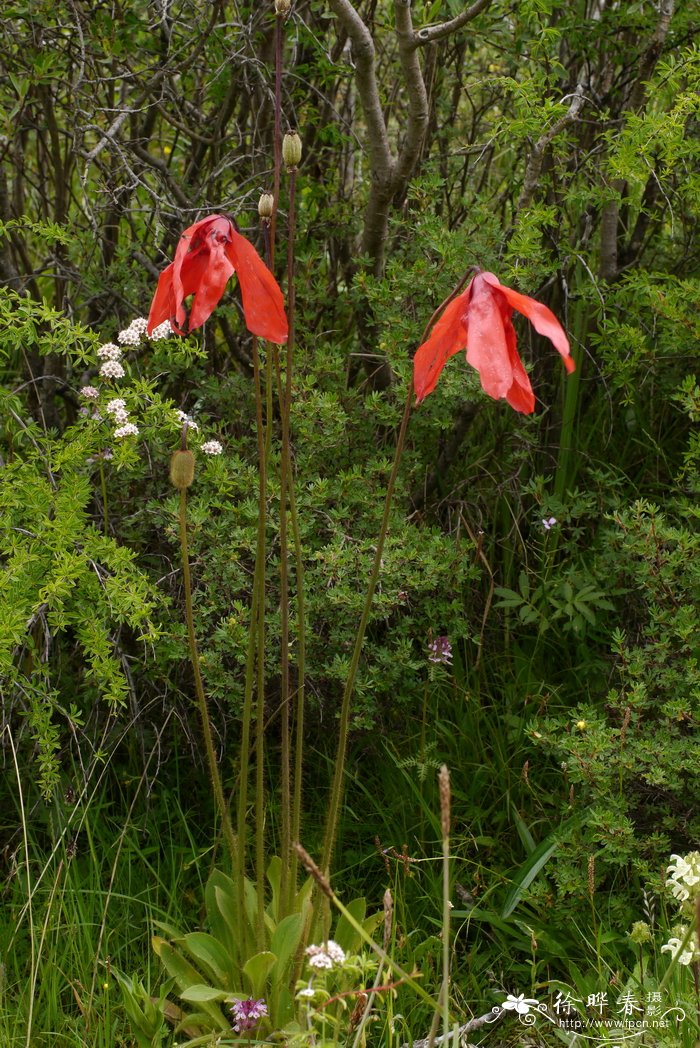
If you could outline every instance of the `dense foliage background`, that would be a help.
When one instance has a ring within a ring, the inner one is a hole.
[[[606,962],[607,978],[635,963],[627,937],[632,921],[663,913],[662,884],[670,853],[689,851],[700,836],[698,478],[698,162],[698,57],[691,0],[479,0],[475,3],[296,0],[284,24],[283,129],[298,128],[304,146],[297,186],[297,338],[291,426],[307,598],[307,773],[305,843],[317,848],[335,747],[335,725],[415,348],[433,311],[473,265],[550,305],[568,331],[578,369],[568,381],[552,348],[520,320],[517,335],[539,402],[531,418],[488,400],[461,356],[448,363],[436,390],[413,414],[353,709],[348,795],[335,865],[337,882],[379,908],[387,877],[401,896],[397,915],[408,956],[431,971],[440,921],[436,768],[447,762],[453,783],[457,999],[466,1014],[490,1007],[494,988],[528,993]],[[251,347],[234,286],[201,333],[142,344],[128,353],[128,375],[115,385],[139,423],[139,439],[111,443],[108,421],[85,409],[78,390],[97,379],[97,348],[148,310],[157,277],[185,227],[209,212],[228,212],[259,247],[257,197],[273,187],[274,5],[242,2],[17,0],[4,9],[0,79],[0,661],[4,774],[0,822],[3,900],[0,1023],[7,1044],[22,1043],[35,1015],[33,1044],[131,1044],[102,990],[112,965],[147,979],[150,921],[196,921],[212,854],[214,812],[203,767],[183,623],[175,496],[167,478],[181,408],[226,449],[220,458],[201,459],[189,502],[200,660],[228,788],[234,790],[257,516],[256,444]],[[278,488],[269,488],[267,711],[273,740],[279,703]],[[453,666],[430,665],[427,643],[438,634],[451,639]],[[286,187],[282,182],[277,233],[279,278],[284,281]],[[275,789],[268,796],[270,840],[276,839]],[[406,844],[412,863],[384,855]]]

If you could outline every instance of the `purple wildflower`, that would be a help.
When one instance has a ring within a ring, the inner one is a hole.
[[[429,656],[429,661],[434,663],[451,664],[452,660],[452,649],[448,636],[437,636],[428,644]]]
[[[238,1033],[253,1029],[258,1023],[260,1019],[268,1014],[266,1002],[262,999],[248,998],[244,1000],[237,1000],[232,1004],[231,1009],[233,1015],[234,1021],[233,1030]]]
[[[552,516],[542,520],[542,524],[545,530],[550,530],[553,526],[557,524],[557,519]]]

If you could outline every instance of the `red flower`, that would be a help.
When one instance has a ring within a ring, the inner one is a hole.
[[[178,334],[185,334],[186,313],[182,302],[190,295],[194,295],[186,330],[191,332],[206,321],[218,303],[232,274],[237,273],[240,284],[245,322],[250,332],[280,345],[287,341],[288,327],[281,291],[275,279],[252,245],[236,231],[231,219],[215,214],[197,222],[184,231],[177,246],[174,261],[161,273],[148,317],[148,334],[167,319]]]
[[[527,316],[537,331],[550,340],[562,356],[567,370],[571,373],[575,368],[565,332],[552,312],[545,306],[531,298],[503,286],[492,272],[480,272],[475,275],[466,290],[449,303],[427,339],[418,349],[414,358],[414,385],[418,404],[433,390],[448,358],[465,348],[467,360],[479,373],[482,389],[494,399],[505,398],[514,409],[523,413],[531,413],[534,409],[534,394],[527,374],[517,352],[515,331],[511,320],[513,309]]]

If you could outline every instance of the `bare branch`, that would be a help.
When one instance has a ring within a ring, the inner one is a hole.
[[[490,6],[493,0],[476,0],[471,6],[453,19],[436,26],[426,27],[419,30],[414,34],[413,47],[419,47],[443,38],[455,32],[471,21]]]
[[[403,188],[403,184],[411,177],[418,163],[429,118],[428,100],[426,88],[419,57],[413,44],[414,34],[411,13],[411,0],[395,0],[395,19],[399,48],[399,56],[408,95],[408,128],[397,161],[394,175],[395,193]]]
[[[577,119],[585,101],[583,84],[578,83],[568,110],[539,138],[534,147],[527,165],[522,189],[517,206],[518,211],[526,207],[530,202],[538,184],[545,152],[547,148],[557,135],[569,124]]]
[[[376,78],[375,57],[375,47],[370,31],[352,4],[347,0],[329,0],[329,5],[352,41],[352,52],[355,62],[356,82],[367,126],[367,137],[374,178],[382,181],[388,180],[392,174],[393,162]]]

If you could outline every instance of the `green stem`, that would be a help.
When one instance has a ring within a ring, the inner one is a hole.
[[[343,790],[344,770],[350,721],[351,702],[358,670],[363,643],[382,562],[383,551],[388,528],[395,484],[403,450],[413,397],[413,387],[410,383],[399,431],[393,463],[387,487],[383,514],[364,606],[356,636],[354,648],[342,699],[339,723],[339,737],[322,856],[322,870],[328,874],[336,837]]]
[[[277,374],[281,421],[280,527],[281,627],[281,688],[282,710],[281,730],[282,738],[281,798],[282,864],[280,895],[284,912],[290,912],[295,892],[297,867],[296,854],[292,853],[291,841],[299,837],[300,821],[302,757],[303,739],[297,726],[295,761],[294,796],[290,812],[290,750],[291,746],[290,725],[289,612],[287,510],[289,506],[294,534],[298,597],[300,580],[303,576],[298,524],[294,497],[291,456],[290,417],[292,393],[293,356],[295,341],[295,288],[294,273],[296,168],[288,170],[290,178],[289,188],[287,259],[287,312],[289,329],[286,351],[285,384],[283,390],[279,368],[279,357]],[[297,715],[303,719],[303,693],[301,711],[297,700]],[[298,620],[299,632],[303,632],[303,617]]]
[[[259,618],[264,615],[266,531],[266,442],[263,418],[262,394],[260,374],[260,363],[257,338],[253,336],[252,347],[256,409],[256,428],[259,465],[258,522],[256,551],[246,664],[242,717],[238,803],[238,838],[241,843],[235,875],[239,922],[242,932],[243,947],[242,956],[247,957],[250,945],[247,941],[247,923],[244,918],[245,910],[245,855],[249,776],[251,727],[253,716],[253,695],[255,684],[256,653],[258,641]],[[262,825],[259,830],[260,835],[264,832]],[[256,826],[256,841],[259,832]]]
[[[258,405],[259,515],[258,547],[256,557],[256,570],[259,561],[256,653],[257,659],[257,695],[255,728],[256,782],[255,811],[255,856],[257,913],[256,924],[257,951],[263,950],[265,945],[265,840],[264,767],[265,753],[264,738],[265,716],[265,585],[267,466],[271,434],[272,364],[271,353],[266,356],[266,381],[267,429],[263,431],[259,360],[256,367],[256,404]]]
[[[199,710],[212,787],[222,823],[223,832],[229,851],[232,868],[236,869],[238,849],[228,808],[226,804],[214,746],[208,709],[200,668],[198,651],[194,627],[187,531],[187,490],[184,486],[180,489],[179,510],[179,528],[186,618],[190,659],[193,671],[196,697]]]
[[[449,836],[444,836],[442,841],[443,855],[442,867],[443,871],[443,915],[442,924],[443,980],[442,990],[443,1024],[443,1041],[447,1043],[449,1028],[449,996],[450,974],[450,875],[449,871],[450,849],[450,843]]]
[[[287,508],[289,481],[289,430],[285,394],[282,387],[278,347],[275,347],[274,355],[282,424],[282,445],[280,461],[280,504],[279,527],[280,555],[280,705],[281,761],[280,776],[281,870],[279,896],[280,900],[279,920],[288,912],[288,887],[291,857],[290,745],[290,674],[289,651],[289,598]]]

